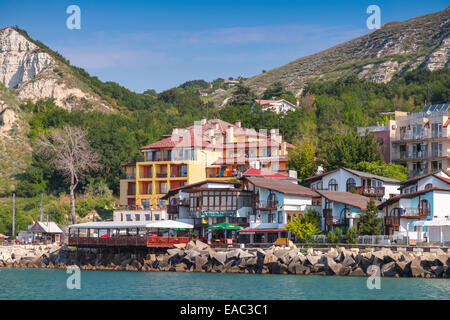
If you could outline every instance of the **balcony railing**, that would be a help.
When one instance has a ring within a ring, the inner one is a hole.
[[[331,217],[332,217],[332,209],[330,208],[327,208],[323,209],[323,214],[324,218]]]
[[[411,152],[401,151],[400,154],[400,159],[415,159],[424,158],[429,156],[428,151]]]
[[[156,176],[158,178],[167,178],[167,172],[163,173],[157,173]]]
[[[179,206],[177,205],[167,205],[167,213],[170,214],[179,214]]]
[[[256,200],[253,205],[254,209],[267,210],[276,210],[278,205],[278,201],[276,200]]]
[[[426,218],[430,213],[430,209],[428,208],[403,208],[400,213],[400,217],[411,218]]]
[[[136,179],[136,175],[120,175],[120,179],[127,180],[134,180]]]
[[[384,217],[384,224],[387,226],[399,226],[400,222],[400,217],[398,216],[388,216]]]
[[[412,170],[412,176],[418,176],[423,175],[428,173],[428,169],[423,169],[421,170]]]
[[[383,197],[385,194],[385,187],[379,186],[363,186],[361,187],[357,187],[356,190],[360,195],[371,197]]]

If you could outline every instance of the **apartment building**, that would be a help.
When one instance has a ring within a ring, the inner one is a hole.
[[[361,135],[366,130],[379,134],[383,137],[384,151],[392,163],[403,165],[408,168],[409,176],[418,176],[442,169],[446,171],[450,170],[450,133],[449,104],[441,104],[437,105],[426,105],[421,112],[416,113],[398,112],[393,112],[394,120],[389,120],[388,126],[372,127],[365,127],[357,128]]]
[[[184,128],[174,128],[171,134],[166,135],[164,139],[140,148],[144,157],[135,162],[125,164],[126,174],[120,181],[120,205],[146,209],[151,208],[156,210],[159,206],[159,199],[172,189],[206,180],[227,180],[239,177],[249,168],[254,168],[287,175],[287,150],[295,147],[284,141],[278,130],[258,131],[242,127],[239,120],[234,124],[217,119],[208,120],[203,118],[190,127]]]

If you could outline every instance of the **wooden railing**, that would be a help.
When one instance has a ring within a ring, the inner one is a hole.
[[[276,200],[257,200],[253,202],[253,205],[254,209],[273,210],[277,209],[278,203],[278,201]]]
[[[135,246],[162,247],[171,247],[175,244],[184,243],[189,243],[189,237],[154,237],[140,236],[118,237],[82,237],[70,236],[68,242],[69,246],[127,246],[131,247]]]
[[[385,216],[384,219],[384,224],[387,226],[399,226],[400,222],[400,217],[398,216]]]
[[[361,187],[357,187],[356,190],[360,195],[371,197],[383,197],[385,194],[385,187],[379,186],[363,186]]]

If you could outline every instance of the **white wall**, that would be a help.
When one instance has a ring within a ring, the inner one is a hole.
[[[337,171],[327,175],[322,178],[323,188],[324,189],[328,189],[328,185],[330,181],[330,180],[334,179],[338,182],[338,187],[337,191],[346,192],[346,186],[347,180],[352,177],[355,181],[357,187],[361,186],[362,184],[361,178],[345,170],[341,169]]]
[[[450,218],[450,191],[444,191],[434,190],[433,193],[433,215],[433,219],[446,219]],[[434,218],[436,216],[438,218]]]
[[[429,176],[419,180],[417,183],[418,189],[418,191],[424,190],[426,185],[430,183],[431,183],[433,187],[450,187],[450,185],[440,179],[433,176]]]

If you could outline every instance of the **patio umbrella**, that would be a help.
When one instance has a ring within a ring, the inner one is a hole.
[[[222,223],[208,227],[208,230],[225,230],[225,238],[227,237],[226,230],[239,230],[243,229],[242,227],[226,222],[224,222]]]

